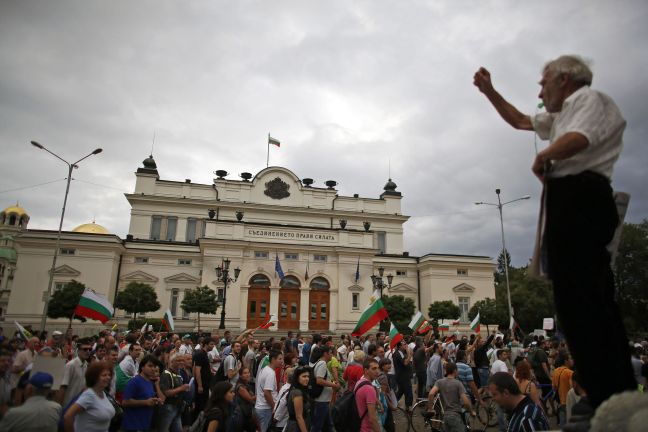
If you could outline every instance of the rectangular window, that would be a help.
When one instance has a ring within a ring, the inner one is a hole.
[[[174,241],[176,236],[177,220],[177,218],[173,217],[169,217],[167,221],[167,230],[165,239],[168,241]]]
[[[268,252],[266,251],[255,251],[255,258],[262,259],[267,259],[268,257]]]
[[[161,235],[162,216],[152,216],[151,227],[150,239],[155,240],[159,240]]]
[[[178,265],[191,265],[192,262],[191,259],[178,259]]]
[[[327,318],[327,305],[326,303],[322,303],[320,306],[320,317],[321,319],[326,320]]]
[[[54,292],[58,291],[64,288],[67,284],[67,282],[55,282],[54,287]]]
[[[261,301],[260,306],[259,317],[263,318],[266,317],[267,313],[267,305],[266,301]]]
[[[170,305],[170,310],[173,317],[175,318],[177,314],[178,299],[179,295],[179,291],[176,289],[172,290]]]
[[[182,309],[182,319],[189,319],[190,314],[186,311],[187,310]]]
[[[186,237],[186,241],[189,242],[194,242],[196,241],[197,225],[197,219],[193,218],[188,218],[187,220]]]
[[[459,297],[458,299],[458,303],[460,311],[460,318],[462,322],[468,322],[468,314],[470,306],[470,298],[468,297]]]
[[[465,276],[468,275],[468,270],[466,269],[457,269],[457,275],[461,276]]]
[[[290,313],[292,321],[297,319],[297,304],[296,302],[292,302],[291,305],[291,311]]]
[[[396,270],[396,276],[405,276],[403,277],[407,276],[407,271],[405,270]]]
[[[313,303],[311,303],[311,314],[310,319],[312,320],[316,320],[317,318],[317,304]]]
[[[61,248],[59,252],[60,255],[75,255],[76,250],[72,248]]]
[[[355,310],[359,310],[359,293],[352,293],[352,309]]]
[[[294,253],[285,253],[284,256],[285,260],[297,260],[299,259],[299,255]]]
[[[250,318],[254,318],[256,314],[256,301],[250,301],[250,303],[249,314]]]
[[[386,234],[384,231],[380,231],[376,233],[377,235],[377,248],[381,254],[387,253],[386,252]]]
[[[327,260],[327,255],[314,255],[313,258],[314,261],[326,262]]]
[[[280,317],[285,318],[287,317],[288,303],[284,301],[283,300],[280,304]]]
[[[148,263],[149,261],[149,257],[135,257],[134,262],[137,263]]]

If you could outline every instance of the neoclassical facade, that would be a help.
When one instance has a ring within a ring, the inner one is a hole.
[[[371,276],[384,269],[384,274],[393,276],[391,287],[384,288],[383,295],[397,294],[412,298],[424,314],[432,301],[451,300],[460,306],[463,321],[467,320],[467,311],[475,301],[494,296],[492,259],[480,256],[432,254],[416,257],[403,250],[403,228],[409,217],[401,213],[402,196],[390,178],[378,198],[339,195],[332,180],[319,187],[309,178],[301,179],[284,167],[268,167],[255,174],[243,173],[234,181],[223,171],[218,171],[212,185],[161,179],[155,161],[150,156],[137,171],[135,190],[125,196],[131,206],[129,233],[124,240],[94,222],[63,232],[54,277],[54,290],[75,279],[113,301],[118,291],[133,281],[147,283],[155,288],[162,309],[147,316],[159,318],[169,307],[179,329],[195,328],[195,317],[180,308],[185,291],[205,284],[226,298],[226,328],[238,329],[255,327],[276,313],[279,329],[342,332],[354,327],[373,290]],[[26,228],[29,217],[24,209],[14,206],[0,214],[0,277],[0,316],[6,328],[15,321],[37,326],[43,307],[57,232],[53,230],[33,230]],[[228,285],[226,294],[215,270],[225,258],[241,270],[238,280]],[[217,328],[220,310],[217,315],[201,316],[201,328]],[[118,309],[115,320],[124,324],[130,317]],[[275,270],[277,258],[285,276],[282,281]],[[53,320],[48,328],[63,327],[66,322]],[[97,326],[93,322],[78,326]]]

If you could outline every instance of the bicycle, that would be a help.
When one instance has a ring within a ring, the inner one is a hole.
[[[433,401],[433,407],[432,411],[428,411],[428,400],[424,398],[419,398],[409,413],[399,408],[409,419],[408,432],[410,429],[414,432],[439,432],[443,430],[443,419],[445,412],[438,393]],[[462,419],[467,431],[485,431],[487,425],[481,424],[478,418],[471,417],[465,409],[462,413]],[[480,423],[478,426],[476,422]]]
[[[485,428],[497,426],[497,416],[496,412],[497,406],[491,395],[486,388],[479,389],[481,396],[481,402],[473,397],[473,402],[475,406],[475,410],[477,413],[477,418]]]

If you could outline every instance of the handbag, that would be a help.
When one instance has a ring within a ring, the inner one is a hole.
[[[110,422],[109,428],[109,432],[116,432],[120,430],[122,424],[123,414],[123,409],[119,403],[106,391],[104,391],[105,396],[106,396],[113,407],[115,411],[115,415],[113,417]]]

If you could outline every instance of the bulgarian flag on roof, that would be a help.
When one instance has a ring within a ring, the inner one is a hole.
[[[93,291],[86,288],[82,295],[74,313],[76,315],[85,317],[100,321],[103,323],[107,322],[114,314],[114,308],[105,297],[97,294]]]
[[[364,334],[381,321],[389,316],[381,300],[379,292],[375,290],[370,298],[369,303],[363,312],[356,326],[352,332],[352,336],[360,336]]]
[[[392,322],[391,324],[389,336],[390,338],[389,345],[390,343],[390,349],[394,349],[403,338],[402,334],[400,333]]]
[[[480,331],[480,316],[479,311],[478,313],[475,317],[471,323],[471,328],[475,333],[479,333]]]
[[[162,322],[168,332],[174,331],[174,324],[173,317],[170,310],[168,309],[167,309],[162,319]]]

